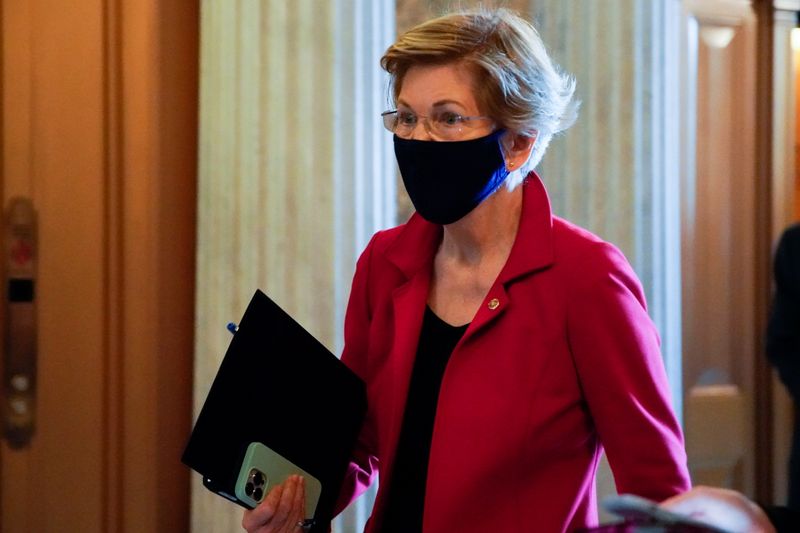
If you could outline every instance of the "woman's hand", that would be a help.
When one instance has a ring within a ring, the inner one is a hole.
[[[774,533],[775,530],[766,515],[760,507],[740,493],[735,491],[717,488],[698,486],[691,490],[668,499],[660,504],[665,509],[721,529],[735,533]]]
[[[243,528],[249,533],[298,533],[303,531],[303,522],[305,518],[305,481],[301,476],[293,475],[288,478],[283,483],[272,488],[264,500],[254,510],[245,510],[242,522]]]

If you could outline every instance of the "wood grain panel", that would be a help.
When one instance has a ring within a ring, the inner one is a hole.
[[[102,102],[102,13],[97,3],[82,2],[56,13],[44,2],[4,4],[4,38],[22,37],[23,50],[16,50],[13,41],[4,43],[4,55],[14,59],[3,63],[22,70],[23,78],[4,76],[5,96],[13,98],[3,109],[18,108],[4,119],[5,157],[3,203],[12,195],[23,194],[32,198],[39,213],[39,276],[37,286],[39,335],[37,429],[29,451],[12,451],[3,444],[2,459],[4,467],[2,494],[10,497],[3,506],[2,528],[8,531],[59,531],[67,524],[76,530],[99,531],[102,524],[102,440],[98,425],[102,418],[102,334],[103,259],[100,245],[86,246],[87,240],[102,243],[103,154],[100,149],[103,133],[103,110],[92,102]],[[81,497],[68,497],[76,485],[83,487]],[[82,29],[79,35],[71,32],[74,27]]]
[[[39,348],[37,432],[29,449],[18,451],[0,448],[2,467],[0,527],[4,533],[20,531],[184,531],[188,529],[188,471],[178,462],[191,422],[191,372],[194,272],[194,235],[197,79],[197,12],[190,5],[154,1],[132,4],[114,0],[82,0],[63,5],[47,0],[3,3],[2,89],[3,99],[3,205],[13,194],[31,196],[39,213],[38,344]]]
[[[800,124],[797,113],[799,108],[797,100],[800,94],[797,87],[798,65],[800,61],[800,52],[792,48],[792,33],[795,29],[797,17],[796,9],[800,9],[800,3],[790,2],[781,5],[793,11],[778,11],[774,14],[773,71],[773,88],[772,111],[773,122],[772,151],[771,207],[772,213],[770,228],[769,254],[771,259],[778,239],[784,228],[800,217],[800,212],[794,208],[797,201],[797,153],[797,129]],[[782,504],[787,501],[788,475],[788,465],[794,420],[793,403],[786,389],[774,373],[770,377],[771,383],[772,427],[768,429],[772,438],[768,448],[772,456],[772,475],[774,482],[770,492],[775,503]],[[772,281],[772,269],[768,268],[768,277]]]
[[[729,452],[738,456],[723,477],[729,486],[752,495],[755,487],[754,440],[754,384],[756,305],[756,218],[757,210],[755,145],[756,107],[755,51],[756,19],[746,2],[693,2],[686,22],[697,25],[689,48],[696,51],[696,78],[688,81],[696,84],[696,117],[688,116],[687,127],[695,127],[694,168],[682,178],[683,194],[682,232],[684,245],[682,251],[683,297],[684,383],[693,396],[713,387],[730,385],[736,392],[736,401],[730,403],[742,412],[738,415],[745,420],[742,437],[731,441]],[[719,461],[698,443],[715,442],[715,435],[723,430],[709,403],[693,402],[691,407],[702,411],[686,415],[694,423],[686,427],[690,467],[697,479],[719,479]],[[736,428],[724,428],[733,434]]]

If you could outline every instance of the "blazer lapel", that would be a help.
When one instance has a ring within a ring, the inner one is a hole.
[[[486,327],[496,320],[505,313],[511,302],[504,285],[501,283],[495,282],[473,318],[465,333],[459,343],[460,344],[466,341],[477,332]]]
[[[394,336],[389,362],[391,397],[391,408],[386,452],[389,457],[394,457],[403,419],[405,407],[428,295],[433,259],[442,235],[442,228],[427,222],[415,213],[407,223],[396,240],[386,251],[386,257],[403,273],[407,281],[394,289],[392,293]],[[391,472],[387,472],[384,481],[391,477]]]
[[[513,304],[507,289],[515,280],[550,266],[554,256],[552,234],[552,214],[546,191],[540,179],[535,173],[531,173],[523,183],[523,207],[518,232],[507,261],[478,310],[460,343],[466,342],[470,337],[489,325],[505,313]]]

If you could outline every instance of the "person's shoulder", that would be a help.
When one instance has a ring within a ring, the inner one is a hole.
[[[795,223],[784,230],[774,251],[774,261],[777,268],[787,269],[792,272],[796,271],[797,264],[800,264],[800,223]]]
[[[562,218],[553,216],[553,237],[555,258],[557,262],[564,262],[578,266],[585,266],[587,261],[589,265],[605,266],[610,268],[620,263],[627,265],[627,260],[618,248],[590,231]]]
[[[567,220],[557,216],[552,216],[554,236],[558,239],[565,241],[565,243],[576,246],[593,246],[599,243],[606,242],[598,236],[590,231],[575,224]]]
[[[402,232],[407,223],[404,223],[390,228],[379,230],[375,232],[367,246],[367,248],[371,248],[373,252],[383,253],[392,245]]]
[[[580,294],[585,290],[592,290],[597,287],[604,286],[612,279],[623,284],[644,303],[644,296],[640,281],[633,268],[619,248],[588,230],[558,217],[553,217],[553,226],[554,270],[564,282],[570,287],[574,294]]]
[[[800,246],[800,223],[795,223],[785,229],[783,233],[781,238],[781,242],[793,247]]]
[[[386,255],[387,250],[392,246],[402,233],[408,222],[396,226],[376,231],[362,251],[359,258],[359,264],[367,264],[376,265],[383,264],[383,259]]]

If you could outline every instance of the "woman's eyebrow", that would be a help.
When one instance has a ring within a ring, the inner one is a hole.
[[[459,106],[463,108],[465,107],[462,103],[456,100],[448,99],[444,99],[446,100],[440,100],[434,103],[432,107],[440,107],[446,105],[454,104]]]
[[[450,99],[445,99],[434,102],[433,107],[441,107],[447,105],[458,105],[459,107],[466,108],[464,104],[456,100]],[[398,107],[403,106],[412,109],[414,108],[403,99],[398,99],[397,103]]]

